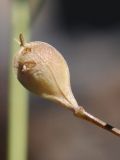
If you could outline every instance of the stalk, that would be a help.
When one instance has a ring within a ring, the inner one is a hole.
[[[27,158],[27,138],[28,110],[28,95],[23,87],[20,86],[18,81],[16,79],[15,75],[13,75],[12,63],[13,55],[17,50],[19,48],[19,44],[17,47],[15,40],[14,42],[14,38],[17,38],[19,34],[19,33],[23,32],[24,33],[26,37],[28,37],[28,33],[29,15],[29,5],[27,0],[12,0],[11,11],[12,12],[11,16],[12,22],[11,21],[12,27],[12,32],[11,37],[12,35],[11,44],[11,49],[10,62],[9,81],[10,79],[9,88],[9,108],[8,127],[8,160],[26,160]]]

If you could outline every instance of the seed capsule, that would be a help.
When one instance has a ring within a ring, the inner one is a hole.
[[[17,77],[23,86],[32,92],[39,95],[44,98],[49,99],[56,102],[61,104],[67,108],[72,110],[77,117],[81,118],[90,122],[98,126],[107,130],[120,137],[120,130],[101,120],[86,112],[84,108],[82,106],[78,106],[78,105],[72,93],[70,83],[70,79],[69,70],[66,62],[62,55],[55,48],[48,44],[43,42],[36,42],[24,43],[24,39],[21,33],[19,37],[20,41],[20,45],[21,47],[14,59],[14,67],[16,71]]]
[[[24,43],[22,36],[21,34],[20,36],[20,40],[21,44],[20,45],[21,47],[16,56],[14,60],[14,67],[16,71],[18,80],[22,83],[23,86],[32,92],[37,94],[44,98],[46,98],[57,102],[69,108],[78,107],[78,105],[72,93],[70,85],[69,70],[66,62],[62,55],[55,48],[48,44],[43,42],[36,42]]]

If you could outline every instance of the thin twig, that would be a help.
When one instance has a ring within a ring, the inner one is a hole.
[[[80,109],[76,111],[75,110],[75,115],[78,117],[88,121],[106,130],[120,137],[120,130],[107,123],[103,121],[98,118],[97,118],[84,110],[83,107],[80,107]],[[83,112],[81,115],[81,110]]]

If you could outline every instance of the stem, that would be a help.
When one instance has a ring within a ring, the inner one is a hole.
[[[20,32],[24,32],[25,36],[27,34],[28,36],[27,29],[28,31],[29,17],[29,6],[28,1],[13,0],[12,3],[13,1],[11,8],[12,6],[11,12],[12,10],[12,29],[13,27],[12,33],[10,61],[10,67],[9,78],[10,76],[9,85],[9,109],[8,128],[8,152],[7,157],[8,155],[8,160],[26,160],[27,158],[27,136],[28,118],[28,95],[24,88],[21,87],[13,74],[13,68],[12,64],[13,58],[13,53],[15,53],[18,48],[18,47],[14,42],[13,38],[18,36]],[[21,34],[19,38],[20,42],[19,44],[22,46],[24,46],[24,40]]]
[[[120,137],[120,130],[107,123],[103,121],[98,118],[97,118],[84,110],[83,107],[78,107],[80,108],[75,111],[75,116],[76,116],[83,119],[88,121],[91,122],[91,123],[96,125],[114,134]]]

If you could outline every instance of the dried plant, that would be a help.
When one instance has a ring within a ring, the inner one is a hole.
[[[16,71],[17,77],[23,86],[32,92],[44,98],[51,100],[60,104],[74,113],[74,115],[80,118],[88,121],[100,127],[109,131],[118,136],[120,136],[120,130],[95,117],[87,112],[82,106],[79,106],[72,92],[70,84],[70,78],[68,66],[65,60],[61,54],[55,48],[48,44],[43,42],[39,42],[39,41],[35,42],[25,43],[22,34],[20,34],[19,39],[20,49],[19,51],[16,55],[14,59],[14,67]]]

